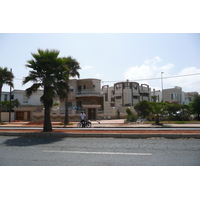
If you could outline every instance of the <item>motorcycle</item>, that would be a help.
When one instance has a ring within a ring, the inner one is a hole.
[[[90,120],[86,120],[85,123],[85,127],[87,128],[91,128],[92,125]],[[78,128],[81,128],[82,126],[82,122],[80,121],[77,125]]]

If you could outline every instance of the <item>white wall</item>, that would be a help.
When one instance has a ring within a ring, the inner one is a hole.
[[[28,98],[28,102],[26,104],[24,101],[24,96],[25,94],[26,96],[25,91],[21,90],[13,90],[12,94],[14,95],[14,99],[18,99],[18,100],[20,103],[20,105],[42,105],[41,101],[40,103],[40,98],[43,94],[43,91],[41,90],[37,91],[37,92],[32,94],[30,98]]]

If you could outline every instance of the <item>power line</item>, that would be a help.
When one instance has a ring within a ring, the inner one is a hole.
[[[164,79],[174,78],[187,76],[200,75],[200,73],[196,73],[194,74],[180,75],[166,77],[162,77],[162,79]],[[143,79],[133,80],[129,80],[130,82],[137,81],[152,80],[154,80],[161,79],[161,77],[157,78],[153,78]],[[124,82],[124,80],[122,81],[106,81],[102,80],[102,82]]]
[[[162,78],[165,79],[174,78],[187,76],[200,75],[200,73],[196,73],[194,74],[180,75],[165,77],[163,76]],[[143,79],[133,80],[129,80],[130,82],[137,81],[153,80],[155,80],[161,79],[161,77],[157,77],[159,78],[151,78]],[[124,82],[124,80],[116,81],[108,81],[102,80],[102,82]],[[16,80],[22,80],[24,79],[17,78],[13,78]]]

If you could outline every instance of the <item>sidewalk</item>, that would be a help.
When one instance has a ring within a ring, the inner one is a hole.
[[[195,130],[192,128],[200,128],[200,124],[164,124],[163,126],[159,126],[148,124],[141,124],[131,123],[125,124],[123,119],[119,119],[115,120],[106,120],[92,121],[92,128],[83,129],[81,128],[77,129],[77,122],[71,122],[74,124],[68,126],[64,129],[59,129],[64,127],[60,122],[52,122],[53,130],[52,132],[43,132],[38,129],[33,128],[43,127],[43,125],[28,125],[28,122],[12,122],[5,125],[0,125],[0,132],[0,136],[16,136],[39,137],[102,137],[125,138],[156,138],[154,137],[161,138],[168,138],[172,139],[183,138],[191,138],[200,139],[200,130]],[[156,130],[151,128],[171,128],[170,130]],[[173,128],[180,128],[190,128],[190,130],[174,130]],[[11,128],[6,130],[1,129],[1,127],[9,127]],[[138,130],[138,128],[150,128],[147,130]],[[23,129],[13,129],[10,127],[17,127]],[[114,130],[114,128],[121,128],[121,130]],[[106,127],[108,130],[101,129]],[[137,130],[134,129],[137,128]]]
[[[132,122],[133,123],[124,123],[124,119],[116,119],[112,120],[103,120],[91,121],[93,129],[94,128],[105,128],[109,127],[120,128],[132,128],[130,127],[137,128],[143,128],[147,127],[152,128],[158,127],[171,128],[175,127],[178,128],[178,127],[183,128],[181,127],[190,128],[200,128],[200,123],[192,124],[169,124],[167,123],[162,126],[159,125],[145,124],[140,123],[140,124]],[[12,123],[7,123],[4,125],[0,125],[0,127],[39,127],[43,127],[43,124],[37,125],[28,125],[29,122],[10,122]],[[65,126],[59,122],[52,122],[52,126],[55,128],[61,128]],[[79,122],[72,122],[71,121],[72,125],[67,125],[66,128],[76,128]]]

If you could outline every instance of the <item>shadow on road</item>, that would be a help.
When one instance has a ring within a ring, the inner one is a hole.
[[[63,138],[38,138],[22,137],[17,137],[19,138],[14,138],[6,140],[3,144],[4,144],[8,146],[30,146],[44,144],[48,144],[56,142],[63,140]]]

